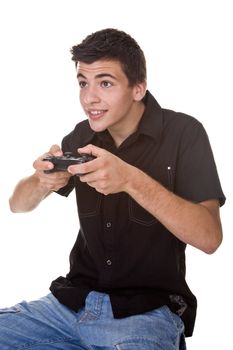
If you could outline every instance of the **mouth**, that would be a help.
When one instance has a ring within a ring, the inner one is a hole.
[[[102,118],[107,111],[108,110],[87,110],[86,112],[88,116],[88,118],[94,121],[96,121]]]

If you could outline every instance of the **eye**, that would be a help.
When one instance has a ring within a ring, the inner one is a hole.
[[[87,83],[84,81],[79,81],[78,84],[79,82],[79,86],[82,90],[82,88],[86,87]]]
[[[103,88],[108,88],[112,86],[112,83],[108,81],[103,81],[102,80],[101,85]]]

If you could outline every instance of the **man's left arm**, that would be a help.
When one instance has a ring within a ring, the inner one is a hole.
[[[85,173],[86,175],[80,177],[80,181],[85,182],[99,192],[106,195],[111,193],[124,192],[128,193],[135,201],[156,218],[172,233],[179,239],[185,243],[193,246],[209,254],[213,253],[221,243],[222,239],[222,233],[220,216],[219,211],[219,201],[215,198],[197,204],[184,199],[171,192],[155,180],[139,169],[123,161],[119,158],[105,150],[92,145],[90,145],[78,150],[81,153],[88,153],[98,157],[90,162],[72,166],[68,169],[73,175],[76,173]]]
[[[128,171],[131,173],[130,179],[128,182],[126,192],[140,205],[154,216],[171,232],[179,239],[185,243],[193,246],[209,254],[213,253],[221,243],[222,239],[222,232],[219,208],[219,202],[216,198],[198,203],[193,203],[180,197],[169,191],[156,181],[138,169],[132,169]]]

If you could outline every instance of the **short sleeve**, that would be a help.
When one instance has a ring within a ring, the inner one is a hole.
[[[75,178],[76,177],[72,176],[69,181],[67,185],[61,188],[57,191],[55,192],[63,196],[68,197],[70,193],[71,193],[75,186]]]
[[[176,174],[176,183],[175,192],[182,197],[194,202],[200,202],[212,199],[218,199],[221,207],[225,202],[225,197],[223,193],[218,174],[217,169],[211,147],[208,136],[202,124],[197,121],[195,121],[186,126],[181,137],[179,148],[179,153]]]

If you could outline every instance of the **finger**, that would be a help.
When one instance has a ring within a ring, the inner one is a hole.
[[[104,153],[108,152],[107,151],[94,145],[90,144],[89,144],[86,146],[78,149],[78,153],[82,154],[85,153],[92,155],[96,157],[100,157]]]
[[[54,178],[53,175],[55,174],[51,174],[51,176],[41,174],[39,175],[40,179],[40,182],[45,186],[51,190],[56,191],[61,188],[65,186],[68,182],[69,181],[69,177],[63,178]]]
[[[62,156],[63,154],[63,153],[59,145],[55,144],[51,146],[49,152],[44,153],[44,154],[36,159],[33,163],[33,167],[37,170],[49,170],[53,169],[54,165],[51,162],[42,160],[47,157],[52,155],[55,156]]]
[[[105,189],[99,186],[97,181],[91,181],[89,182],[90,181],[86,182],[87,184],[88,185],[93,188],[95,188],[96,191],[105,195],[109,194],[109,190],[108,192],[107,189]]]
[[[99,163],[100,163],[98,158],[86,162],[75,165],[70,165],[67,170],[67,171],[73,175],[81,175],[81,177],[88,175],[98,170],[100,166]]]
[[[51,146],[49,152],[51,154],[55,156],[62,156],[63,154],[63,153],[59,145],[55,144]]]
[[[40,171],[49,170],[53,169],[54,165],[51,162],[47,161],[43,161],[41,157],[39,158],[33,162],[33,165],[34,169],[35,169]]]
[[[48,183],[49,184],[58,184],[67,182],[71,176],[68,172],[54,172],[47,174],[42,171],[36,171],[37,174],[41,180]]]

